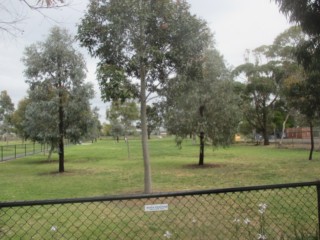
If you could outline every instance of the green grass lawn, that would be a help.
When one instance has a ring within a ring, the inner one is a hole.
[[[65,173],[58,174],[58,157],[55,153],[52,161],[48,163],[47,156],[40,154],[6,162],[0,163],[0,201],[30,200],[85,197],[138,193],[143,192],[143,165],[140,140],[133,138],[130,142],[130,159],[128,159],[127,145],[123,142],[117,143],[111,140],[101,140],[95,143],[72,146],[65,148]],[[279,149],[274,146],[252,146],[234,145],[228,148],[213,149],[210,145],[206,147],[205,156],[205,167],[201,168],[197,167],[199,149],[199,145],[193,145],[191,140],[184,142],[181,151],[176,147],[173,138],[153,139],[149,143],[151,160],[153,187],[153,192],[159,192],[193,190],[245,186],[320,180],[320,158],[319,153],[315,152],[313,161],[308,161],[308,150]]]

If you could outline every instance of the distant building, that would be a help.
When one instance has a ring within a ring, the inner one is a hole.
[[[286,131],[286,136],[287,138],[296,139],[309,139],[310,137],[310,128],[304,127],[301,127],[297,128],[287,128]]]

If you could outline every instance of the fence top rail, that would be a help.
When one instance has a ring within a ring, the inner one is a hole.
[[[31,145],[32,146],[36,144],[40,145],[40,143],[20,143],[18,144],[10,144],[6,145],[8,144],[4,145],[0,145],[0,147],[5,147],[3,148],[8,147],[13,147],[24,146],[22,147]]]
[[[230,193],[245,192],[265,190],[269,190],[289,188],[294,188],[315,186],[320,187],[320,181],[315,181],[311,182],[305,182],[282,184],[269,185],[253,186],[244,187],[228,188],[220,189],[202,190],[194,191],[172,192],[160,193],[146,194],[126,195],[104,196],[100,197],[82,198],[56,199],[47,200],[25,201],[4,202],[0,202],[0,208],[17,207],[29,206],[44,205],[67,204],[85,203],[94,202],[106,202],[126,200],[144,199],[165,198],[172,197],[191,196],[198,195],[219,194]]]

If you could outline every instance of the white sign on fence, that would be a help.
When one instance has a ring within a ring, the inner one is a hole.
[[[144,208],[145,212],[163,211],[167,211],[168,209],[168,204],[155,204],[151,205],[145,205]]]

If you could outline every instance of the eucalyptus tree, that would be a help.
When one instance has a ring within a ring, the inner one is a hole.
[[[164,94],[166,100],[165,107],[166,118],[165,124],[169,132],[173,133],[183,138],[189,135],[193,135],[198,134],[200,138],[200,144],[199,165],[204,165],[204,145],[205,139],[209,140],[214,146],[225,146],[230,144],[233,138],[239,123],[239,112],[237,108],[238,98],[234,91],[235,84],[231,79],[231,75],[224,62],[223,58],[216,49],[208,49],[203,55],[203,62],[199,67],[193,69],[193,74],[180,74],[176,78],[186,78],[186,80],[173,82],[169,86]]]
[[[320,100],[318,92],[320,91],[320,85],[319,83],[320,73],[318,69],[318,59],[317,55],[309,54],[308,51],[304,51],[304,47],[308,45],[311,49],[316,46],[311,46],[309,40],[309,36],[301,30],[301,28],[297,26],[293,26],[279,35],[274,42],[269,48],[267,53],[273,60],[277,60],[278,64],[282,66],[284,73],[284,78],[282,86],[284,91],[281,97],[284,102],[286,102],[287,112],[289,114],[296,112],[305,116],[309,125],[311,134],[311,147],[309,156],[309,160],[311,160],[314,147],[313,130],[313,123],[318,116],[320,111],[319,104]],[[299,62],[304,63],[304,65],[299,64]],[[311,52],[317,52],[312,50]]]
[[[142,148],[144,163],[144,192],[149,194],[152,190],[151,181],[151,169],[149,157],[146,106],[151,94],[159,91],[168,85],[169,77],[179,72],[186,71],[200,58],[201,54],[208,44],[211,35],[205,22],[190,13],[188,4],[184,1],[163,0],[159,1],[151,0],[124,0],[120,1],[112,0],[107,1],[101,0],[91,0],[87,11],[78,28],[78,38],[83,46],[87,48],[92,56],[99,58],[97,74],[101,90],[102,97],[105,101],[122,99],[138,98],[140,102],[140,115],[142,134]]]
[[[12,132],[12,125],[11,121],[12,115],[14,111],[14,104],[13,104],[11,99],[6,90],[2,90],[0,94],[0,135],[3,136]]]
[[[281,13],[282,12],[287,16],[288,16],[291,22],[298,23],[307,34],[312,35],[316,37],[319,35],[320,31],[319,20],[320,22],[320,4],[319,0],[273,0],[279,5]]]
[[[241,75],[245,81],[243,90],[241,96],[242,100],[239,105],[243,112],[246,120],[257,132],[261,133],[264,140],[264,145],[269,145],[269,135],[272,129],[271,122],[273,115],[273,111],[276,101],[279,100],[281,92],[281,86],[284,74],[282,67],[278,65],[276,61],[268,61],[265,63],[261,63],[263,58],[265,55],[265,49],[264,47],[253,50],[254,61],[253,63],[248,60],[246,63],[239,66],[234,70],[234,74],[237,76]]]
[[[120,100],[116,101],[113,101],[110,108],[107,112],[107,118],[110,122],[112,127],[111,130],[112,135],[117,139],[117,142],[119,142],[119,136],[124,135],[126,146],[127,144],[128,159],[130,159],[130,151],[128,134],[133,133],[135,130],[133,123],[139,119],[139,113],[137,105],[135,101],[126,100],[125,102],[121,102]]]
[[[22,138],[23,140],[28,138],[27,133],[24,131],[23,122],[25,118],[25,115],[26,109],[30,102],[30,99],[26,98],[23,99],[18,102],[18,104],[17,108],[14,112],[12,116],[12,122],[14,126],[15,132],[18,136]]]
[[[146,109],[147,117],[148,139],[151,139],[151,133],[157,129],[159,129],[161,126],[163,120],[161,114],[160,108],[159,108],[158,104],[152,104],[152,107],[151,105],[147,105],[147,111]]]
[[[283,137],[286,125],[288,121],[292,121],[292,116],[298,114],[298,107],[290,100],[296,100],[291,98],[288,94],[288,89],[291,85],[291,83],[296,83],[297,79],[301,82],[304,78],[304,71],[303,66],[299,65],[298,60],[296,54],[298,46],[307,38],[306,34],[302,32],[301,28],[298,26],[293,26],[278,35],[270,46],[264,46],[265,50],[265,54],[269,60],[274,62],[283,69],[283,76],[282,87],[280,93],[280,101],[274,105],[277,112],[273,113],[283,119],[282,126],[282,131],[281,138]],[[281,117],[281,111],[283,116]]]
[[[88,122],[87,119],[91,110],[89,101],[94,94],[92,85],[84,82],[86,75],[85,71],[86,67],[82,55],[76,51],[73,45],[74,40],[66,30],[55,27],[51,29],[48,37],[45,41],[33,44],[25,49],[23,60],[26,68],[25,73],[26,81],[29,85],[28,97],[30,101],[25,112],[24,128],[30,139],[41,142],[45,142],[49,143],[53,146],[58,146],[59,160],[59,172],[64,172],[64,138],[66,137],[74,142],[78,141],[86,132]]]

